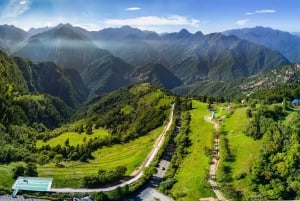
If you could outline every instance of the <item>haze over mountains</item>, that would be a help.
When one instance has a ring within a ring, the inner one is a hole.
[[[75,100],[80,96],[85,97],[88,92],[91,96],[112,91],[122,86],[138,82],[148,82],[161,85],[168,89],[172,89],[197,82],[220,81],[231,81],[240,77],[246,77],[269,70],[276,67],[299,61],[300,55],[300,37],[285,32],[261,27],[250,29],[233,30],[222,33],[214,33],[205,35],[199,31],[193,34],[184,29],[176,33],[158,34],[151,31],[144,31],[126,26],[119,28],[110,28],[97,31],[88,31],[79,27],[75,27],[69,24],[61,24],[53,28],[32,29],[26,32],[13,26],[4,25],[0,26],[0,48],[11,55],[28,58],[34,62],[53,62],[63,69],[72,69],[76,71],[64,70],[65,75],[73,85],[78,82],[78,87],[83,90],[82,94],[78,91],[74,94]],[[31,66],[35,64],[28,61]]]
[[[259,44],[263,45],[269,48],[277,51],[287,58],[292,62],[295,62],[300,61],[300,37],[296,35],[293,35],[288,32],[286,32],[278,30],[274,30],[270,28],[260,27],[256,27],[254,28],[248,28],[242,29],[230,30],[223,32],[226,35],[234,35],[240,38]]]

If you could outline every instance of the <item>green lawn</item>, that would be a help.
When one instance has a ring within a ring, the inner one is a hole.
[[[211,114],[207,109],[207,104],[201,103],[197,101],[193,101],[193,108],[190,112],[192,117],[190,125],[191,132],[190,137],[192,145],[189,148],[189,153],[184,160],[178,172],[175,177],[178,181],[171,190],[171,192],[176,198],[176,200],[194,201],[198,200],[203,197],[213,197],[215,196],[211,188],[208,183],[207,179],[209,167],[209,163],[211,159],[206,156],[204,152],[204,147],[212,148],[213,130],[213,124],[205,121],[205,116],[209,116]]]
[[[80,145],[84,143],[84,141],[88,142],[91,139],[93,139],[97,137],[100,138],[105,138],[109,136],[109,134],[107,130],[103,129],[95,129],[97,130],[93,130],[93,134],[89,135],[84,132],[80,134],[76,132],[66,132],[60,135],[45,142],[42,140],[38,140],[36,143],[37,148],[39,148],[43,146],[48,144],[52,147],[54,147],[59,144],[62,146],[64,146],[67,139],[69,139],[69,145],[71,146],[75,146]]]
[[[232,162],[224,162],[231,167],[232,176],[233,180],[233,185],[236,189],[241,190],[245,190],[246,186],[246,179],[237,180],[236,177],[244,173],[249,173],[250,169],[252,165],[253,161],[255,161],[258,156],[258,152],[262,145],[261,140],[255,140],[250,137],[246,136],[243,132],[250,120],[251,119],[246,117],[246,113],[247,107],[240,108],[235,108],[233,113],[231,117],[225,119],[223,123],[223,129],[226,134],[225,138],[229,139],[228,140],[230,152],[233,154],[235,160]],[[219,151],[222,153],[222,150]]]
[[[149,134],[145,136],[139,138],[128,143],[115,145],[110,147],[105,147],[93,153],[95,159],[91,160],[87,163],[79,162],[62,162],[65,166],[64,168],[60,168],[56,167],[53,163],[38,167],[39,176],[46,177],[54,177],[53,186],[60,187],[81,187],[81,183],[79,179],[87,175],[97,174],[97,172],[100,168],[103,169],[113,169],[118,166],[126,166],[127,170],[126,174],[129,175],[137,168],[141,165],[152,148],[157,138],[162,131],[164,127],[159,127],[161,128],[156,129]]]

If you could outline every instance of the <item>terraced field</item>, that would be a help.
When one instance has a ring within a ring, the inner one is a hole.
[[[114,145],[110,147],[104,147],[93,153],[95,160],[90,160],[86,163],[77,161],[73,162],[69,161],[63,162],[64,167],[56,167],[54,163],[47,164],[43,166],[38,167],[39,176],[46,177],[53,177],[53,187],[80,187],[83,185],[79,182],[79,179],[87,175],[97,174],[97,172],[100,168],[103,169],[113,169],[118,166],[126,166],[127,170],[126,174],[129,175],[137,168],[139,167],[149,153],[155,141],[158,136],[162,131],[163,127],[159,127],[147,135],[139,138],[128,143]]]

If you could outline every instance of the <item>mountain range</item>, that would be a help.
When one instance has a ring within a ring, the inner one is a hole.
[[[163,86],[168,89],[179,87],[190,86],[194,83],[222,81],[227,82],[242,77],[248,77],[269,70],[278,66],[286,65],[298,60],[297,51],[299,37],[285,32],[261,27],[250,29],[233,30],[222,33],[213,33],[205,35],[199,31],[193,34],[184,29],[175,33],[158,34],[151,31],[144,31],[127,26],[119,28],[109,28],[98,31],[88,31],[82,28],[73,26],[69,24],[61,24],[52,28],[47,27],[38,29],[31,29],[26,32],[13,26],[5,25],[0,26],[0,48],[13,56],[28,58],[31,66],[37,62],[54,62],[41,65],[46,67],[56,64],[60,71],[65,73],[64,78],[68,78],[72,86],[80,79],[78,86],[83,92],[75,91],[72,98],[86,97],[86,93],[92,96],[109,92],[126,85],[138,82],[149,82]],[[247,32],[256,33],[257,42],[252,37],[246,38]],[[293,44],[297,47],[293,53],[287,47],[293,48]],[[78,105],[78,101],[67,101]]]
[[[284,56],[290,60],[292,62],[299,62],[300,60],[300,37],[296,35],[291,34],[288,32],[281,31],[279,30],[274,30],[270,28],[262,27],[256,27],[254,28],[249,28],[230,30],[223,32],[226,35],[234,35],[240,38],[259,44],[263,45],[271,49],[279,52]]]
[[[278,53],[267,48],[232,36],[226,36],[220,33],[216,33],[204,35],[200,32],[193,34],[184,29],[177,33],[172,33],[160,35],[153,32],[143,32],[137,29],[131,29],[127,26],[116,29],[107,29],[99,31],[96,37],[93,38],[94,43],[100,47],[111,51],[114,55],[119,57],[129,63],[136,66],[143,65],[143,63],[161,63],[169,69],[186,84],[201,80],[230,80],[242,76],[248,76],[263,70],[271,68],[279,64],[281,65],[290,62]],[[125,37],[123,33],[128,33]],[[110,34],[106,33],[110,30]]]

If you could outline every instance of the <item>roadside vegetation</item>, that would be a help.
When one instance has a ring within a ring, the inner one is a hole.
[[[211,123],[205,121],[205,116],[209,115],[208,104],[193,100],[191,107],[188,107],[186,111],[182,113],[182,126],[180,131],[175,140],[176,144],[176,150],[172,160],[171,169],[167,173],[167,178],[165,182],[173,183],[167,192],[177,200],[197,200],[202,197],[213,197],[214,194],[207,181],[210,159],[205,153],[207,149],[212,149],[213,129]],[[174,181],[170,178],[174,174]]]

